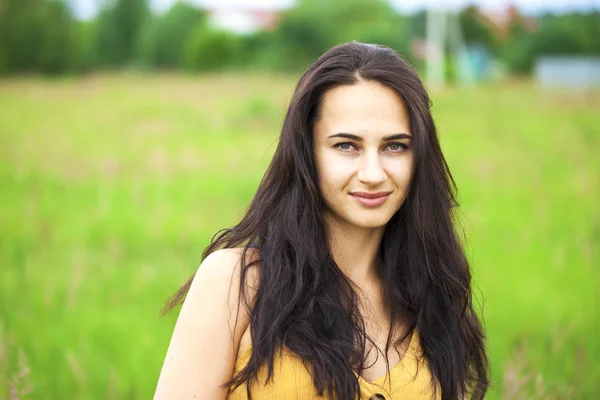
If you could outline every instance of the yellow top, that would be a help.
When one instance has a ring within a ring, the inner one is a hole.
[[[408,349],[400,362],[390,369],[390,373],[370,382],[359,376],[361,400],[424,400],[441,400],[441,391],[439,385],[436,397],[433,397],[433,389],[431,385],[431,374],[426,362],[416,362],[421,355],[420,341],[416,332],[414,330]],[[275,353],[273,378],[268,384],[264,385],[267,370],[266,365],[262,367],[258,375],[259,381],[251,387],[252,398],[258,400],[300,400],[323,399],[319,397],[313,383],[312,377],[301,358],[285,347],[283,353]],[[247,346],[236,361],[234,373],[238,373],[248,362],[251,352],[251,346]],[[246,384],[242,384],[228,395],[228,400],[247,400]]]

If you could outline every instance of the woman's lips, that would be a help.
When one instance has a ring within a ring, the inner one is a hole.
[[[355,199],[362,205],[366,207],[376,207],[382,205],[388,198],[391,192],[387,192],[383,193],[377,193],[373,194],[367,193],[349,193]]]

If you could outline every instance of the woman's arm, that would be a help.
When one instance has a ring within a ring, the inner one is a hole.
[[[202,263],[195,276],[180,313],[174,331],[160,375],[154,398],[156,400],[204,399],[209,400],[226,399],[228,391],[218,387],[232,377],[236,355],[241,337],[249,323],[247,312],[243,306],[239,306],[239,317],[236,324],[239,300],[239,285],[241,249],[223,249],[210,254]]]

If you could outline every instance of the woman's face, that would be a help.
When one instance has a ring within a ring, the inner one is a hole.
[[[323,96],[319,118],[315,123],[313,133],[313,147],[320,189],[327,207],[326,216],[342,223],[365,228],[377,228],[385,226],[406,199],[411,180],[413,167],[413,156],[409,116],[401,98],[395,91],[377,82],[367,81],[352,85],[338,86],[327,91]]]

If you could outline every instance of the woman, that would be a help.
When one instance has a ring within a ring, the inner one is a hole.
[[[332,48],[315,62],[300,79],[290,104],[274,157],[242,221],[234,227],[220,233],[203,254],[203,261],[197,273],[175,296],[168,309],[185,298],[158,383],[155,399],[395,399],[434,399],[482,398],[488,386],[488,368],[483,331],[472,305],[469,266],[453,225],[454,183],[443,156],[429,108],[431,100],[414,70],[395,51],[379,46],[354,42]]]

